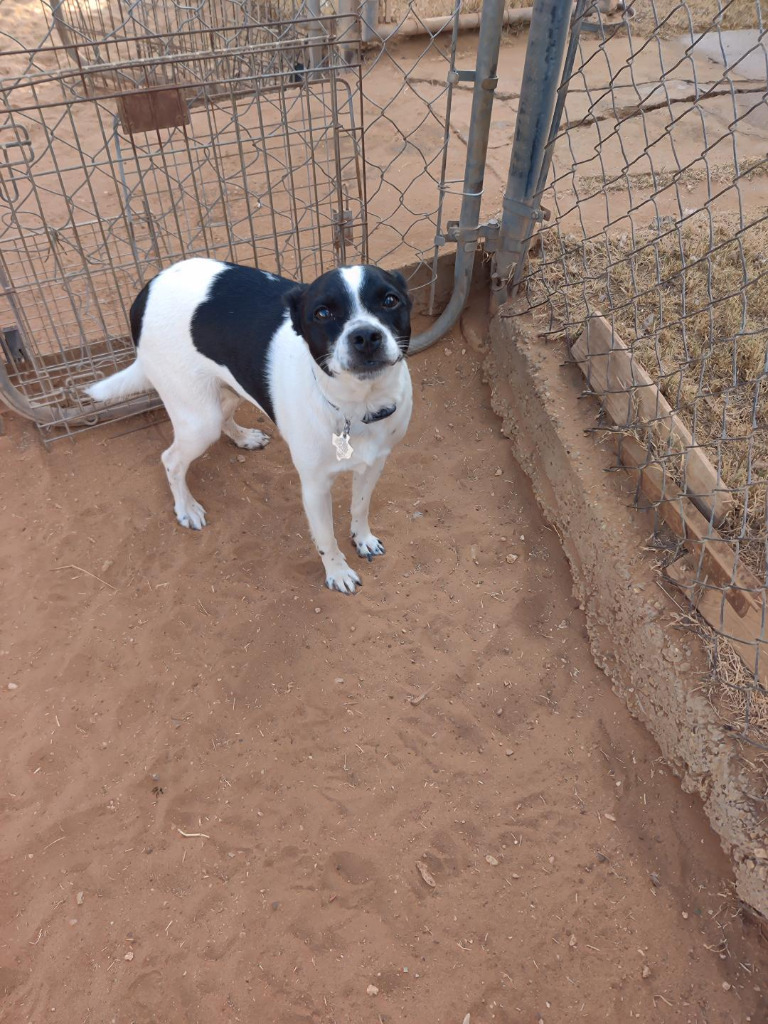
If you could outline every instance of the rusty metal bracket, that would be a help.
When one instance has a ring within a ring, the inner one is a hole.
[[[468,245],[475,246],[480,241],[484,241],[484,247],[487,252],[495,252],[500,229],[499,221],[492,218],[488,222],[472,227],[461,227],[459,221],[448,221],[445,233],[435,237],[435,246],[441,246],[449,242],[461,245]]]

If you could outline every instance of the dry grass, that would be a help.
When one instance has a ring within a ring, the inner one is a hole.
[[[768,257],[768,219],[739,232],[737,214],[722,215],[712,221],[703,212],[687,220],[683,227],[636,230],[634,240],[626,236],[587,240],[551,231],[544,234],[541,249],[531,262],[529,293],[541,317],[549,317],[557,335],[568,336],[580,329],[589,313],[599,311],[611,316],[617,330],[686,421],[733,492],[737,505],[720,531],[738,544],[741,562],[764,580],[767,574],[766,549],[768,506]],[[728,682],[723,713],[741,727],[749,698],[753,724],[768,727],[768,696],[749,691],[744,667],[727,644],[730,654],[718,654],[718,670]],[[637,425],[640,438],[653,449],[653,433]],[[667,469],[679,474],[680,463],[673,455]]]
[[[633,5],[635,16],[632,26],[632,32],[644,36],[657,35],[663,39],[678,35],[698,34],[714,26],[727,30],[757,28],[759,24],[758,10],[759,0],[684,0],[635,0]]]
[[[727,533],[748,542],[752,564],[765,573],[766,497],[768,490],[768,394],[764,375],[768,334],[768,220],[739,233],[736,215],[723,215],[711,223],[704,213],[691,217],[681,229],[636,230],[634,240],[626,235],[588,240],[546,232],[538,260],[532,260],[532,298],[538,303],[546,298],[546,309],[565,333],[577,327],[595,309],[612,315],[616,328],[655,379],[673,407],[679,409],[714,462],[719,461],[723,480],[733,489],[738,504],[727,525]]]
[[[583,195],[589,195],[601,192],[626,192],[629,185],[634,193],[652,193],[658,197],[665,189],[675,186],[679,188],[692,187],[708,180],[714,185],[732,185],[736,179],[750,181],[763,177],[768,177],[768,160],[761,158],[739,160],[738,175],[734,174],[734,163],[712,166],[708,169],[703,162],[680,171],[658,171],[654,173],[636,173],[628,177],[621,175],[607,181],[600,175],[579,177],[579,186]]]
[[[730,642],[698,617],[692,617],[686,613],[680,617],[680,627],[696,634],[704,646],[709,661],[710,677],[703,690],[713,709],[723,720],[733,726],[737,731],[768,748],[768,698],[765,694],[755,691],[754,680]],[[753,768],[768,779],[768,752],[761,752],[757,747],[750,762]],[[678,593],[672,589],[669,594],[676,601]]]

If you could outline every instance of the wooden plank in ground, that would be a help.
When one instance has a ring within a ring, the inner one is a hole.
[[[617,426],[632,428],[652,425],[662,445],[674,439],[680,447],[684,458],[686,489],[693,501],[706,518],[720,524],[733,506],[733,498],[702,448],[693,444],[692,435],[631,351],[603,316],[596,315],[589,318],[585,329],[573,345],[571,351],[593,391],[601,396],[609,416]]]
[[[728,638],[749,671],[756,672],[756,652],[759,647],[759,661],[757,665],[757,676],[762,686],[768,688],[768,617],[767,594],[763,592],[761,601],[744,616],[740,616],[724,596],[723,591],[704,586],[696,578],[698,572],[688,556],[673,563],[665,569],[665,576],[687,596],[704,620],[714,629]]]
[[[646,499],[657,508],[660,517],[696,556],[700,566],[698,575],[712,585],[721,588],[738,615],[743,617],[756,607],[758,600],[750,591],[761,589],[760,581],[750,572],[738,566],[738,552],[710,523],[695,507],[688,498],[666,475],[661,464],[651,461],[647,449],[635,438],[629,435],[617,435],[616,445],[619,458],[634,483],[639,486]]]

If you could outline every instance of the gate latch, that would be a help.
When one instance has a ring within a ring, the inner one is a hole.
[[[453,69],[448,74],[447,79],[448,85],[454,85],[460,82],[468,82],[475,83],[477,76],[475,70],[465,70]],[[498,77],[493,75],[481,81],[481,88],[487,91],[494,91],[498,83]]]
[[[474,227],[461,227],[459,221],[448,221],[445,233],[435,236],[435,246],[441,246],[449,242],[474,247],[481,239],[484,243],[484,249],[488,252],[495,252],[500,229],[499,221],[492,217],[489,221]]]

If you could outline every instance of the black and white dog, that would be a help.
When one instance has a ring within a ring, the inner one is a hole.
[[[325,569],[327,587],[352,594],[361,581],[340,550],[334,535],[331,490],[337,473],[353,471],[351,534],[359,555],[370,559],[385,552],[368,523],[371,495],[391,449],[404,437],[412,412],[412,386],[405,360],[410,340],[410,301],[404,277],[366,265],[334,269],[307,286],[254,269],[198,257],[175,264],[152,279],[136,298],[129,315],[138,358],[130,367],[86,388],[92,400],[113,401],[154,388],[165,405],[173,427],[174,441],[162,456],[180,525],[198,530],[206,525],[205,510],[192,496],[185,481],[188,467],[224,433],[240,448],[262,449],[270,439],[263,432],[238,425],[232,416],[243,398],[258,407],[273,420],[287,443],[300,478],[305,513]]]

